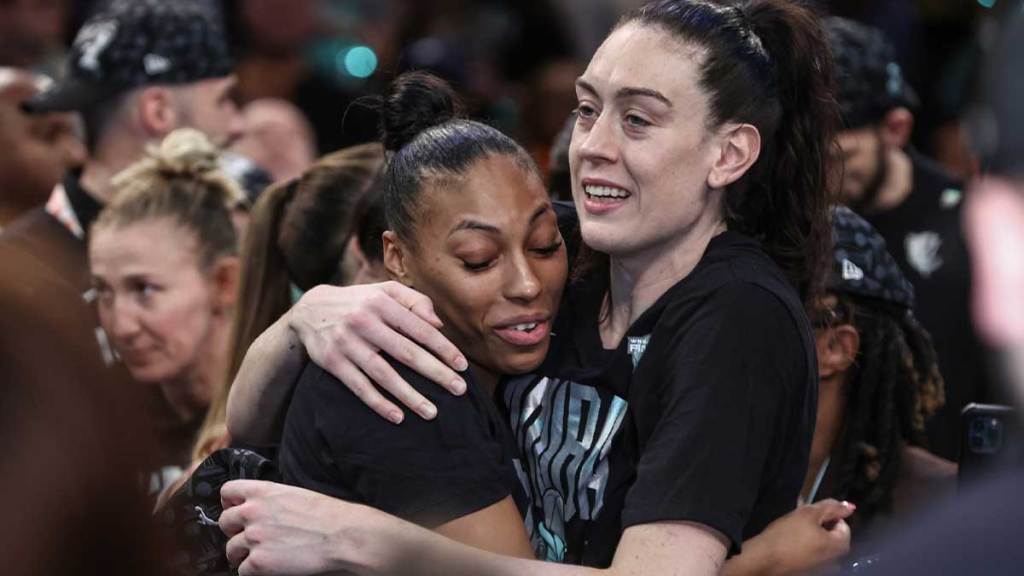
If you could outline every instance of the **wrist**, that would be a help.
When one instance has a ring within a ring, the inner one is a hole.
[[[410,540],[405,530],[405,523],[378,510],[366,506],[339,502],[333,516],[342,520],[325,541],[323,573],[328,574],[355,574],[369,576],[392,574],[403,572],[397,569],[403,562],[399,559],[410,557],[410,551],[416,544],[415,540]]]
[[[736,573],[748,576],[780,576],[786,572],[780,563],[781,558],[776,549],[765,537],[755,537],[743,543],[742,554],[733,558],[742,559],[745,555],[746,559],[742,563],[743,569]]]

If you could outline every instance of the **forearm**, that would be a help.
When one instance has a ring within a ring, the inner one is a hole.
[[[608,571],[504,556],[468,546],[417,526],[388,516],[387,522],[377,526],[381,531],[380,538],[376,533],[368,539],[381,544],[380,553],[371,552],[377,558],[367,558],[368,562],[373,568],[366,572],[374,574],[400,574],[406,576],[518,576],[524,574],[534,574],[544,576],[588,576],[608,573]]]
[[[470,547],[396,518],[374,513],[371,521],[364,525],[367,530],[356,538],[349,536],[336,548],[342,556],[347,556],[353,548],[358,548],[364,557],[354,572],[361,574],[400,574],[408,576],[474,575],[499,576],[517,576],[523,574],[547,576],[637,576],[652,574],[681,575],[710,575],[718,573],[725,548],[714,544],[709,547],[681,531],[697,531],[701,528],[681,523],[670,526],[663,524],[643,526],[631,535],[624,533],[611,568],[600,569],[504,556]],[[352,564],[338,563],[338,569],[353,569]]]
[[[306,355],[302,345],[288,325],[287,313],[258,337],[249,348],[232,385],[227,405],[227,420],[229,432],[233,440],[251,444],[267,444],[279,441],[285,415],[287,411],[287,400],[306,362]]]
[[[742,553],[729,558],[724,564],[721,572],[721,576],[772,576],[776,573],[773,569],[775,564],[772,547],[762,544],[762,538],[755,537],[743,543]]]

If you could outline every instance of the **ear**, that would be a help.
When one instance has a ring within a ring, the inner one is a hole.
[[[179,122],[178,113],[172,93],[166,88],[159,86],[151,86],[141,90],[138,96],[136,109],[140,126],[148,139],[160,139],[178,127]]]
[[[755,127],[749,124],[741,124],[728,130],[724,136],[719,149],[718,156],[708,175],[707,184],[712,189],[722,189],[740,179],[758,159],[761,147],[761,140],[759,132]]]
[[[817,346],[819,370],[819,377],[823,380],[837,375],[847,371],[855,361],[859,352],[859,333],[851,324],[843,324],[830,328],[824,329],[817,338]]]
[[[883,118],[880,124],[880,131],[883,143],[891,147],[900,148],[904,148],[909,142],[913,130],[914,120],[913,115],[906,107],[898,107],[889,111]]]
[[[402,244],[395,233],[389,230],[384,232],[382,236],[383,248],[383,259],[384,265],[389,275],[395,280],[410,287],[414,287],[412,280],[408,263],[406,259],[408,255],[408,251]]]
[[[235,256],[225,256],[220,258],[214,263],[210,272],[209,279],[211,286],[213,309],[215,313],[222,314],[232,309],[237,302],[240,266],[239,258]]]
[[[345,254],[344,258],[351,261],[354,270],[360,270],[368,266],[369,264],[365,255],[362,251],[359,245],[358,240],[355,235],[351,235],[346,245]]]

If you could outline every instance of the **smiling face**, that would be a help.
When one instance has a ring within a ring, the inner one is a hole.
[[[390,232],[385,237],[385,262],[393,275],[430,297],[445,325],[444,332],[473,363],[497,375],[523,373],[535,369],[544,359],[550,342],[550,331],[567,275],[567,259],[556,217],[540,178],[507,155],[492,155],[476,161],[458,180],[442,180],[425,186],[418,200],[412,237],[407,244]]]
[[[709,101],[698,82],[702,51],[681,43],[659,27],[631,23],[619,27],[604,42],[577,83],[578,117],[570,148],[573,196],[580,216],[582,238],[593,249],[620,257],[661,249],[696,226],[714,226],[721,221],[721,191],[709,190],[707,179],[718,154],[715,135],[707,129]]]
[[[91,272],[98,297],[98,307],[101,324],[133,377],[142,382],[163,383],[196,371],[204,350],[210,343],[215,306],[212,283],[201,270],[195,235],[165,218],[141,221],[121,227],[94,228],[89,247]]]

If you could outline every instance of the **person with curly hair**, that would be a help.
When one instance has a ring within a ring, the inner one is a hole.
[[[815,326],[820,383],[817,420],[808,471],[801,495],[806,502],[826,497],[848,500],[858,506],[850,525],[859,541],[874,532],[878,521],[905,515],[925,503],[950,494],[955,487],[956,465],[927,451],[926,422],[944,404],[944,384],[930,336],[913,315],[914,290],[886,249],[884,239],[864,220],[845,207],[835,209],[833,223],[835,243],[832,271],[827,282],[827,291],[814,310],[812,321]]]

